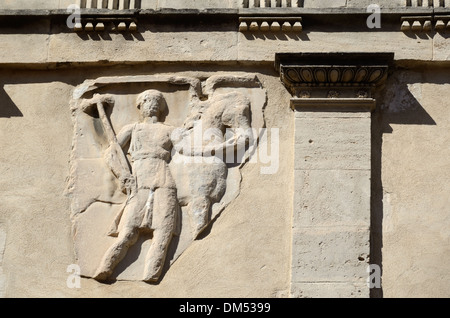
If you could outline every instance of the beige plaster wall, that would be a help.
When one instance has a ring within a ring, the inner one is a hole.
[[[6,247],[0,265],[4,272],[5,297],[260,297],[274,297],[287,294],[289,275],[290,247],[291,183],[293,160],[291,143],[293,131],[288,93],[280,84],[275,72],[269,67],[258,71],[258,76],[268,90],[267,127],[280,127],[281,157],[279,172],[274,175],[261,175],[259,164],[250,164],[244,167],[241,194],[220,216],[203,239],[194,242],[166,273],[159,285],[150,285],[145,283],[119,282],[109,285],[86,279],[81,280],[81,289],[69,289],[66,285],[68,265],[75,263],[72,244],[69,200],[64,194],[69,171],[69,157],[71,149],[72,125],[68,103],[74,87],[88,78],[95,78],[103,75],[163,73],[206,76],[217,74],[221,67],[214,68],[191,67],[184,69],[168,66],[155,69],[148,68],[110,69],[100,69],[93,71],[86,69],[36,72],[2,70],[0,80],[2,89],[0,93],[0,162],[0,191],[3,200],[0,206],[0,222],[2,233],[6,238]]]
[[[289,36],[265,36],[239,33],[229,25],[216,26],[213,32],[197,32],[195,28],[182,30],[169,26],[150,26],[136,37],[113,33],[107,39],[100,36],[92,38],[61,30],[44,18],[26,24],[22,30],[4,27],[0,35],[0,158],[0,296],[13,297],[155,297],[272,297],[288,295],[293,191],[294,118],[289,106],[290,96],[272,67],[275,52],[325,52],[332,51],[395,52],[399,65],[377,97],[379,108],[372,118],[372,261],[383,266],[383,291],[373,291],[374,296],[397,297],[450,297],[448,283],[450,203],[448,194],[450,190],[450,142],[449,65],[450,53],[447,33],[437,33],[430,37],[410,36],[394,30],[401,25],[392,26],[389,32],[364,30],[360,32],[320,29]],[[222,214],[204,238],[196,242],[174,263],[159,285],[124,282],[107,285],[83,278],[81,290],[66,288],[67,266],[74,262],[70,220],[69,199],[63,195],[69,173],[69,159],[73,132],[68,103],[73,89],[85,80],[105,76],[151,74],[209,75],[233,71],[257,73],[268,93],[267,127],[280,128],[280,169],[277,175],[261,175],[258,164],[244,167],[241,195]],[[46,70],[47,66],[55,67],[59,62],[88,63],[96,68],[67,66],[56,70]],[[3,1],[0,8],[18,8],[27,1]],[[59,1],[39,1],[54,8]],[[130,66],[99,66],[109,62]],[[352,6],[358,2],[348,0],[347,5]],[[25,70],[38,66],[41,71]]]
[[[280,127],[280,169],[277,175],[260,175],[259,165],[251,164],[244,168],[241,194],[213,224],[207,236],[196,242],[173,264],[159,285],[124,282],[106,285],[82,278],[81,289],[68,289],[66,267],[74,262],[69,213],[69,200],[64,195],[71,147],[72,127],[68,103],[72,89],[85,79],[108,75],[163,73],[190,75],[199,74],[208,75],[220,71],[233,71],[233,67],[192,67],[188,69],[171,66],[161,66],[156,69],[81,69],[54,71],[1,70],[0,123],[0,191],[2,198],[0,209],[0,226],[4,249],[1,260],[3,295],[7,297],[154,297],[281,297],[288,296],[292,200],[293,142],[293,113],[288,107],[290,97],[269,66],[247,70],[251,72],[259,71],[258,76],[268,90],[267,127]],[[373,116],[373,143],[372,258],[374,262],[382,261],[384,297],[448,297],[449,227],[449,137],[448,68],[417,68],[409,70],[397,69],[377,98],[379,109]]]
[[[40,19],[26,20],[22,28],[4,24],[0,33],[0,63],[8,64],[27,63],[92,63],[107,62],[122,63],[139,62],[216,61],[273,62],[276,52],[394,52],[396,60],[446,61],[450,60],[450,44],[447,33],[434,33],[429,36],[424,34],[414,35],[398,31],[401,23],[386,21],[381,30],[372,30],[365,27],[365,19],[355,20],[355,28],[363,28],[353,33],[345,21],[337,22],[333,25],[316,27],[314,23],[304,25],[304,33],[245,33],[237,32],[237,26],[233,23],[220,23],[203,32],[197,32],[202,25],[140,24],[138,33],[77,33],[67,28],[63,21],[53,24],[44,18]],[[34,30],[32,35],[25,30]]]
[[[375,230],[382,230],[383,293],[385,297],[450,297],[448,266],[450,259],[450,198],[448,194],[450,190],[450,137],[448,132],[450,128],[449,77],[449,69],[436,67],[411,70],[399,70],[388,82],[389,87],[385,93],[381,106],[383,110],[373,122],[376,138],[382,138],[381,179],[383,192],[375,194],[373,207]],[[376,159],[375,167],[380,162]]]

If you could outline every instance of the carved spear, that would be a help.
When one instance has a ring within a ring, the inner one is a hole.
[[[115,102],[113,97],[109,95],[95,95],[92,99],[86,100],[82,103],[81,107],[82,111],[88,114],[92,114],[92,110],[96,107],[104,129],[106,135],[110,144],[111,152],[118,156],[119,163],[120,167],[120,171],[119,175],[112,169],[117,178],[133,175],[129,166],[128,161],[118,141],[110,121],[105,111],[104,102],[113,107]],[[131,180],[125,180],[128,184],[124,184],[128,195],[130,195],[132,190],[132,185],[128,183],[133,182]]]

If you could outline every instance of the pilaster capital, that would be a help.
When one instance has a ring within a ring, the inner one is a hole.
[[[295,98],[348,99],[364,99],[371,98],[374,90],[378,86],[384,83],[388,75],[389,69],[393,62],[394,53],[278,53],[275,57],[275,68],[279,72],[281,80],[285,86]]]

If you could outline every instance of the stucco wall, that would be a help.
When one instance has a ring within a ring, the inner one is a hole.
[[[450,290],[447,283],[448,276],[445,264],[449,261],[449,198],[446,194],[450,190],[449,179],[449,137],[447,132],[449,128],[448,75],[448,68],[429,67],[410,70],[398,70],[390,80],[382,102],[383,111],[377,114],[373,124],[378,140],[382,139],[381,160],[376,160],[376,164],[381,166],[381,176],[375,176],[381,182],[375,195],[374,221],[382,235],[382,242],[383,288],[385,297],[448,297]]]
[[[0,296],[17,297],[289,297],[293,198],[294,144],[294,113],[289,107],[291,95],[282,84],[273,64],[275,52],[394,52],[396,62],[386,83],[377,93],[377,108],[372,117],[372,136],[371,261],[382,266],[382,290],[372,290],[372,297],[448,297],[449,227],[450,156],[449,47],[448,32],[415,35],[399,32],[400,21],[388,19],[381,30],[365,29],[365,17],[358,17],[356,25],[333,19],[332,25],[309,23],[310,29],[298,34],[257,34],[237,32],[238,23],[228,17],[205,26],[202,20],[185,24],[143,22],[136,34],[99,34],[74,33],[63,24],[64,19],[43,15],[29,19],[20,16],[17,23],[2,22],[0,33],[0,160]],[[86,80],[104,76],[149,75],[153,74],[207,77],[212,75],[237,72],[256,74],[269,95],[265,113],[267,128],[280,128],[280,167],[275,175],[261,175],[259,163],[244,166],[240,195],[208,229],[207,235],[192,244],[164,275],[162,282],[156,285],[139,282],[117,282],[113,284],[101,284],[91,279],[82,279],[80,289],[67,288],[67,266],[75,262],[70,219],[70,202],[66,194],[73,129],[69,104],[74,88]],[[68,1],[0,1],[0,9],[65,9]],[[342,6],[365,7],[366,1],[342,1]],[[329,2],[305,1],[305,7],[323,7]],[[158,8],[155,1],[142,1],[142,8]],[[237,2],[230,0],[225,8],[237,8]],[[380,2],[388,7],[401,2]],[[160,7],[169,2],[160,1]],[[216,1],[209,1],[211,8]]]
[[[267,67],[259,75],[268,91],[267,127],[280,127],[280,171],[275,175],[260,175],[259,165],[247,165],[243,172],[242,193],[212,226],[208,235],[195,243],[172,266],[158,287],[141,283],[119,282],[113,285],[100,285],[93,280],[83,279],[81,290],[68,290],[66,267],[74,262],[69,215],[69,200],[64,196],[71,144],[72,127],[68,102],[74,86],[86,78],[123,73],[137,74],[146,70],[99,70],[76,69],[69,71],[2,71],[1,118],[1,183],[2,201],[0,222],[6,234],[6,247],[2,261],[7,297],[76,296],[152,296],[183,297],[187,296],[262,297],[286,296],[289,278],[291,205],[293,157],[292,140],[293,136],[292,113],[288,106],[289,96],[272,71]],[[396,71],[378,98],[380,110],[374,113],[373,126],[374,159],[373,168],[374,195],[373,200],[373,257],[382,259],[384,297],[421,297],[448,296],[446,265],[448,261],[449,191],[448,135],[449,121],[447,69],[414,69]],[[168,66],[176,74],[193,73]],[[156,72],[164,73],[168,68],[160,65]],[[215,73],[208,68],[203,74]]]
[[[169,74],[207,76],[227,69],[222,67],[198,67],[195,72],[186,67],[161,66],[156,70],[152,68],[135,68],[112,70],[99,69],[94,71],[85,69],[38,72],[2,70],[1,117],[1,190],[3,201],[1,206],[0,222],[5,227],[7,247],[5,251],[2,268],[5,274],[6,297],[52,297],[71,296],[104,297],[115,296],[138,297],[271,297],[286,295],[290,254],[291,172],[293,161],[291,145],[293,130],[288,105],[289,95],[279,83],[273,70],[265,68],[258,76],[268,90],[267,128],[280,127],[280,165],[277,175],[260,175],[260,164],[250,164],[244,167],[241,194],[220,216],[203,239],[194,242],[167,272],[159,286],[142,283],[118,282],[112,286],[101,284],[91,279],[82,279],[81,289],[69,289],[66,285],[68,265],[75,263],[72,242],[69,199],[64,194],[67,184],[73,127],[70,117],[69,101],[74,87],[88,78],[116,74],[158,73],[163,74],[172,69]],[[249,72],[262,71],[248,68]]]

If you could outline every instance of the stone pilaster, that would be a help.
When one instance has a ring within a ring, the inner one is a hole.
[[[386,78],[389,64],[392,59],[392,54],[279,54],[276,58],[276,66],[287,89],[292,93],[291,106],[295,114],[295,136],[294,207],[292,223],[291,297],[369,297],[370,291],[367,282],[370,256],[371,138],[371,113],[375,108],[375,101],[372,97],[373,90]]]

